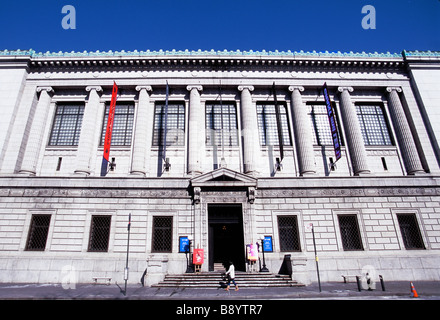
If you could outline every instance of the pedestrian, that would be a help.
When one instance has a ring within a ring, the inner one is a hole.
[[[228,280],[226,289],[224,290],[229,291],[229,289],[231,281],[232,281],[235,287],[235,291],[238,291],[239,289],[235,281],[235,268],[232,261],[231,262],[230,260],[229,265],[230,263],[228,271],[226,273],[227,277],[228,275]]]

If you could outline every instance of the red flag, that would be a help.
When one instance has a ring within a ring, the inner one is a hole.
[[[117,97],[118,88],[115,82],[114,82],[112,90],[112,96],[110,105],[108,118],[106,132],[104,142],[104,149],[102,165],[101,170],[101,176],[106,176],[108,169],[109,156],[111,144],[112,132],[113,127],[115,110]]]

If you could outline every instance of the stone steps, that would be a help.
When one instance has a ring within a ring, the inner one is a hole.
[[[221,272],[211,272],[205,273],[196,273],[177,275],[166,275],[165,279],[161,282],[152,286],[152,287],[163,288],[167,287],[194,288],[219,288],[219,282],[222,281]],[[236,272],[236,282],[239,287],[256,288],[279,287],[292,287],[303,286],[286,275],[276,275],[269,273],[254,273]]]

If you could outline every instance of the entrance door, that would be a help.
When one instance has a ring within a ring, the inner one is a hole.
[[[245,271],[245,250],[243,228],[242,207],[239,205],[226,204],[222,205],[213,204],[208,206],[209,240],[209,270],[214,270],[214,263],[223,263],[227,268],[229,260],[233,262],[236,270]]]

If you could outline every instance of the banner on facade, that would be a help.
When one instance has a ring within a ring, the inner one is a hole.
[[[282,127],[280,107],[277,100],[276,90],[275,86],[275,82],[273,82],[272,91],[273,91],[275,108],[276,120],[278,136],[278,141],[280,153],[280,162],[282,161],[284,157],[283,142],[283,136]]]
[[[112,134],[116,104],[117,97],[118,87],[114,81],[112,90],[112,94],[108,117],[105,137],[104,142],[104,148],[102,164],[101,169],[101,176],[106,176],[108,170],[109,156],[111,144]]]
[[[334,110],[333,105],[330,99],[327,86],[324,82],[323,89],[324,96],[329,122],[332,138],[332,140],[334,148],[336,161],[340,159],[341,157],[341,146],[338,133],[336,122],[336,118]]]

